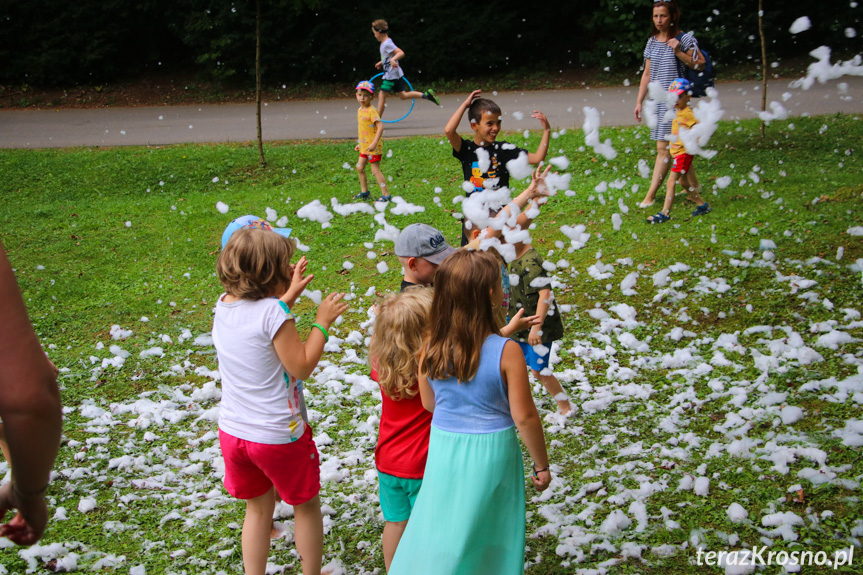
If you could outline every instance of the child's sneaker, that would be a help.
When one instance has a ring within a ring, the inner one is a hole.
[[[441,105],[440,102],[439,98],[437,97],[432,89],[428,89],[424,94],[426,98],[435,104],[439,106]]]
[[[370,192],[361,192],[363,193],[356,194],[354,197],[355,200],[370,200],[371,198]]]
[[[703,205],[697,206],[695,210],[691,212],[692,216],[699,216],[704,215],[712,211],[708,203],[706,201]]]
[[[392,198],[392,196],[390,195],[385,195],[387,196],[382,195],[381,197],[376,200],[376,202],[385,202],[383,203],[390,202]]]

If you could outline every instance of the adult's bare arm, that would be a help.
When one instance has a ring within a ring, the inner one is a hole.
[[[0,336],[0,415],[4,423],[12,467],[12,481],[0,488],[0,521],[4,520],[8,510],[17,509],[18,513],[9,523],[0,524],[0,534],[21,545],[32,545],[40,539],[47,523],[47,508],[44,495],[58,450],[62,426],[62,407],[58,388],[56,367],[48,360],[33,329],[6,253],[0,244],[0,315],[4,323]]]

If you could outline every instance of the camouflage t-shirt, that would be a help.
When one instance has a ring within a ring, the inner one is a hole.
[[[548,278],[548,274],[543,267],[543,259],[535,249],[531,248],[520,257],[509,264],[510,274],[518,276],[518,281],[511,281],[511,291],[509,316],[512,317],[521,307],[525,309],[524,316],[530,316],[536,313],[541,290],[546,289],[551,290],[550,282],[544,280],[534,281],[540,278]],[[545,344],[561,339],[563,335],[563,324],[559,309],[554,300],[550,306],[542,326],[541,341]],[[520,342],[528,342],[529,330],[523,330],[513,335],[513,339]]]

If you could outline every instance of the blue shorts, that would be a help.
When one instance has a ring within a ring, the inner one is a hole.
[[[552,342],[547,343],[543,342],[546,347],[548,347],[548,351],[543,355],[537,353],[532,346],[524,342],[517,342],[521,348],[524,355],[528,367],[533,370],[539,372],[546,368],[551,368],[549,360],[552,344]]]
[[[379,495],[381,507],[385,521],[392,522],[408,521],[423,480],[421,479],[413,479],[401,478],[378,471],[379,481]]]

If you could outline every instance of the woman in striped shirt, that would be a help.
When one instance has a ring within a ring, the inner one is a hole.
[[[657,82],[663,94],[667,93],[668,88],[673,80],[683,75],[683,65],[698,70],[704,60],[698,49],[696,39],[690,34],[680,32],[680,10],[675,0],[654,0],[652,15],[652,30],[644,52],[644,70],[641,80],[634,114],[637,121],[642,122],[642,105],[648,93],[648,84]],[[656,124],[651,127],[650,138],[656,141],[657,155],[650,187],[639,207],[646,208],[654,203],[656,193],[662,184],[670,168],[671,164],[668,146],[673,114],[666,120],[667,104],[663,101],[655,102]]]

